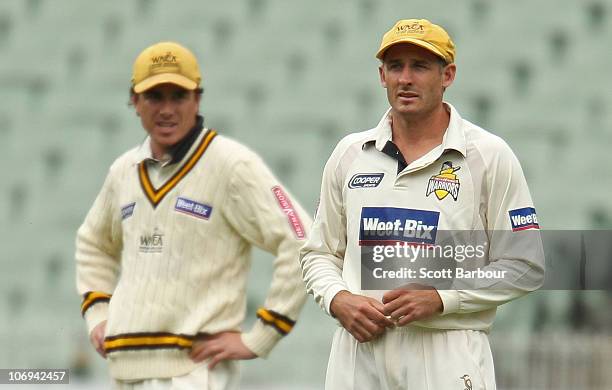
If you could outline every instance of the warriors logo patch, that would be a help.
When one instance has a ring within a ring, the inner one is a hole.
[[[459,170],[460,166],[453,166],[451,161],[447,161],[442,164],[440,174],[432,176],[429,180],[426,196],[428,196],[433,192],[439,200],[443,200],[449,193],[455,201],[457,200],[460,186],[460,183],[455,172]]]

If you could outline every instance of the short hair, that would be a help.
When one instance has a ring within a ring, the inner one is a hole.
[[[440,56],[436,55],[436,61],[443,70],[449,64],[445,59]],[[382,55],[384,56],[378,60],[382,63],[380,64],[384,64],[385,60],[386,52]]]
[[[449,63],[443,58],[439,56],[435,56],[437,57],[437,61],[441,67],[442,68],[446,67]]]
[[[138,94],[134,91],[134,87],[132,85],[129,90],[129,97],[128,106],[133,106],[133,98]],[[204,91],[202,87],[199,87],[194,90],[193,90],[197,96],[202,96]]]

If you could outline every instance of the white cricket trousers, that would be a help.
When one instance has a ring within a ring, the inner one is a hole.
[[[163,378],[149,379],[138,381],[124,381],[114,380],[114,389],[119,390],[223,390],[235,390],[239,389],[240,379],[239,366],[239,362],[235,360],[226,360],[217,364],[213,370],[208,370],[207,361],[191,372],[185,375],[171,378]]]
[[[487,334],[481,331],[465,330],[435,330],[411,326],[389,329],[378,339],[361,344],[347,331],[341,327],[335,332],[328,364],[325,388],[327,390],[496,390],[493,361]]]

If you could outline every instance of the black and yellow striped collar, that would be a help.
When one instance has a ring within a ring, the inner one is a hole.
[[[183,163],[176,173],[164,183],[161,187],[156,189],[153,185],[149,177],[147,169],[146,159],[141,160],[138,164],[138,173],[141,186],[146,196],[154,208],[158,205],[167,194],[186,176],[201,158],[214,138],[217,134],[215,130],[211,129],[204,134],[192,153]]]
[[[147,136],[141,145],[137,149],[135,157],[133,161],[133,165],[137,165],[143,160],[149,160],[161,162],[165,165],[178,163],[182,161],[187,154],[192,148],[193,144],[199,139],[204,128],[204,118],[200,115],[196,115],[195,123],[183,139],[169,149],[162,160],[153,157],[151,145],[151,137]]]
[[[169,163],[173,164],[181,162],[193,145],[199,137],[202,132],[203,128],[203,116],[197,115],[195,124],[189,132],[180,142],[173,146],[169,152],[171,159]]]

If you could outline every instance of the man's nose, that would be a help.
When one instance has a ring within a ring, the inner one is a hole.
[[[398,81],[402,84],[411,84],[412,82],[412,73],[409,67],[405,66],[400,74]]]
[[[167,117],[172,116],[175,110],[175,106],[174,102],[170,99],[164,99],[162,102],[160,110],[160,115]]]

